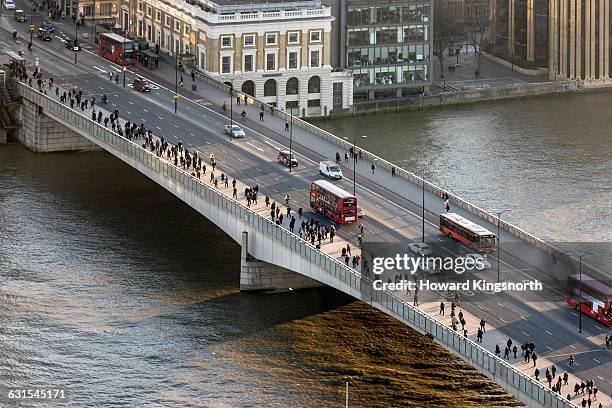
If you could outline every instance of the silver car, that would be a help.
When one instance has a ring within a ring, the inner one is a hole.
[[[234,138],[241,138],[245,137],[245,134],[241,127],[237,125],[225,125],[225,133],[232,136]]]

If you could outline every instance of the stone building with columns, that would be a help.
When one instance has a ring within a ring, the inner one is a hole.
[[[610,58],[610,0],[501,0],[496,3],[501,12],[507,13],[508,22],[507,39],[508,51],[548,69],[550,80],[579,79],[586,86],[595,86],[609,83],[612,72],[612,64]]]
[[[271,0],[264,3],[255,3],[245,0],[218,0],[214,3],[207,0],[118,0],[121,1],[119,23],[135,36],[144,39],[153,47],[159,46],[160,50],[174,55],[178,53],[192,55],[197,69],[269,104],[300,116],[326,116],[333,110],[348,109],[352,104],[352,75],[348,72],[333,69],[330,62],[331,54],[330,35],[333,18],[329,9],[316,0],[286,2]]]

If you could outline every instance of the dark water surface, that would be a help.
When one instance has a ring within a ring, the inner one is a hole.
[[[18,145],[0,146],[0,406],[135,407],[343,407],[345,380],[351,382],[351,406],[376,407],[405,406],[507,406],[517,402],[457,360],[398,323],[330,288],[271,295],[248,295],[239,293],[239,247],[200,215],[120,161],[105,153],[35,155]],[[62,404],[49,401],[17,402],[6,398],[8,389],[65,389],[67,400]]]

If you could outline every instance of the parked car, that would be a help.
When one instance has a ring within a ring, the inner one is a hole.
[[[245,133],[241,128],[240,126],[233,124],[235,125],[231,125],[227,124],[229,125],[225,125],[225,133],[229,135],[234,138],[241,138],[245,137]]]
[[[336,163],[329,161],[323,161],[319,163],[319,173],[323,176],[333,180],[338,180],[342,179],[343,175],[340,166]]]
[[[432,253],[432,251],[430,247],[425,243],[414,243],[414,242],[409,244],[409,250],[414,253],[420,256],[424,256],[433,254]]]
[[[363,218],[364,214],[364,211],[362,207],[358,206],[357,208],[357,212],[358,218]]]
[[[298,160],[293,156],[295,155],[291,154],[291,159],[289,159],[290,155],[290,152],[285,150],[280,150],[282,151],[279,151],[277,160],[281,163],[288,167],[290,167],[288,166],[294,167],[298,166]]]
[[[27,17],[24,11],[19,9],[15,11],[15,15],[14,17],[17,22],[25,22],[27,21]]]
[[[44,21],[40,26],[40,28],[47,30],[49,33],[53,33],[54,31],[54,26],[48,22],[46,21]]]
[[[4,8],[7,10],[15,10],[16,7],[15,6],[14,0],[4,0]]]
[[[141,77],[136,77],[134,80],[133,85],[134,89],[140,92],[150,92],[151,90],[147,80]]]
[[[488,269],[492,268],[490,263],[486,258],[486,257],[480,254],[474,253],[470,253],[465,256],[466,260],[468,258],[474,259],[474,263],[479,264],[484,266],[484,269]]]
[[[42,40],[45,41],[51,41],[52,39],[51,33],[48,30],[44,29],[42,27],[38,29],[37,33],[37,37]]]

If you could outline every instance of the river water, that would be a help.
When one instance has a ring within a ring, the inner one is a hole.
[[[0,407],[320,407],[343,406],[345,381],[350,383],[351,407],[437,406],[452,407],[513,406],[516,401],[457,359],[392,319],[332,289],[305,290],[272,295],[256,295],[239,293],[239,247],[212,224],[170,194],[118,160],[103,152],[37,155],[18,145],[0,146]],[[7,399],[8,389],[64,389],[66,401],[17,401]]]

